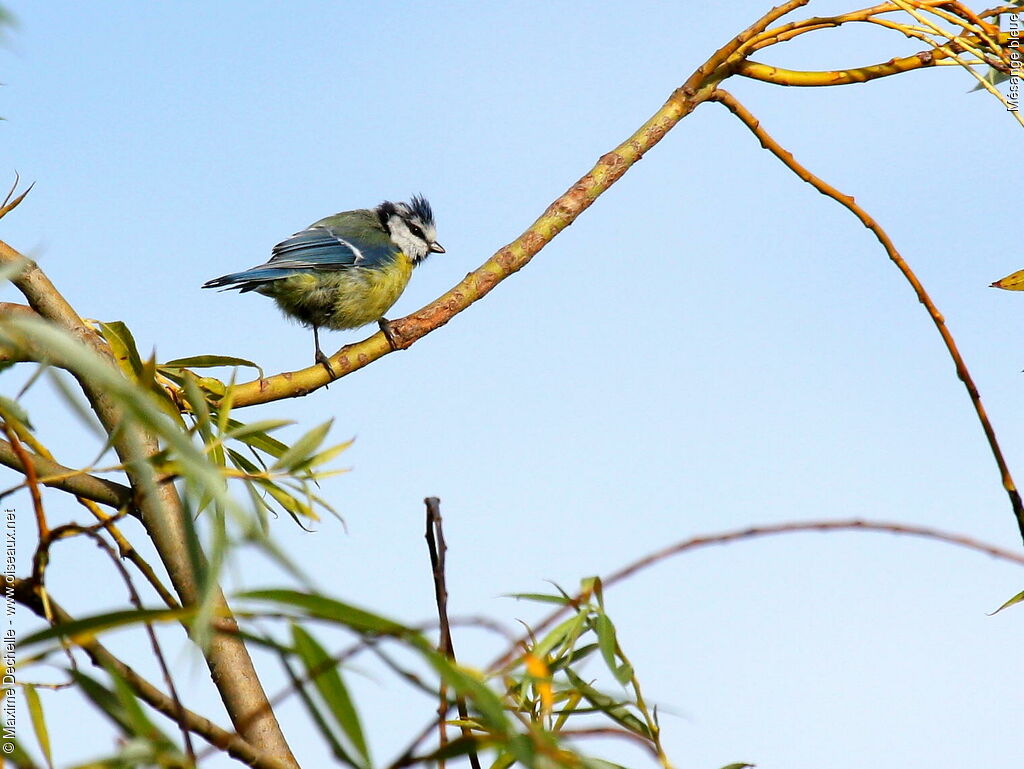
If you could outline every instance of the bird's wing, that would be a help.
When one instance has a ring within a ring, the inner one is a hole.
[[[295,234],[273,247],[271,259],[264,266],[281,269],[316,270],[334,270],[367,264],[374,264],[385,258],[393,256],[397,249],[389,240],[385,242],[371,242],[366,239],[355,236],[346,237],[330,226],[318,224]]]
[[[365,266],[371,268],[381,266],[392,260],[399,251],[372,212],[360,210],[341,213],[319,221],[273,247],[271,260],[247,270],[207,281],[203,288],[225,287],[239,289],[244,292],[258,289],[264,284],[297,274],[319,271],[343,270]]]

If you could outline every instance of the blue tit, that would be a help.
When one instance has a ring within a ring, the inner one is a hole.
[[[316,360],[333,375],[328,359],[320,349],[318,330],[322,327],[338,330],[356,328],[377,321],[394,348],[395,344],[384,316],[406,288],[413,269],[432,253],[444,253],[445,249],[437,242],[433,212],[427,200],[415,195],[409,203],[384,202],[375,208],[342,212],[325,218],[276,245],[269,261],[242,272],[225,275],[206,282],[202,288],[239,289],[242,293],[254,291],[273,298],[283,312],[313,330]]]

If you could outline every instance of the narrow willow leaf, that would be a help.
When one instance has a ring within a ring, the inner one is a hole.
[[[651,735],[646,724],[629,711],[625,704],[595,689],[584,681],[570,669],[566,668],[565,673],[574,689],[580,693],[592,706],[625,728],[650,740]]]
[[[311,456],[301,467],[316,467],[326,463],[350,448],[355,439],[350,439]],[[323,474],[318,477],[326,477]]]
[[[504,596],[521,600],[527,600],[544,603],[549,603],[559,605],[565,605],[571,602],[571,599],[561,596],[555,596],[547,594],[531,593],[511,593]]]
[[[52,768],[53,764],[50,741],[42,705],[36,687],[26,683],[23,688],[33,728],[39,745],[48,765]]]
[[[277,459],[270,469],[275,470],[283,469],[290,470],[296,465],[304,461],[317,450],[325,438],[333,423],[333,418],[310,430],[301,437]]]
[[[88,699],[126,735],[133,735],[131,725],[125,717],[120,704],[116,696],[99,682],[78,670],[71,670],[70,674],[76,685],[78,691]]]
[[[548,662],[550,668],[554,671],[559,670],[567,666],[574,665],[580,662],[599,648],[597,643],[591,643],[572,650],[570,654],[555,659]]]
[[[245,424],[229,420],[229,429],[223,432],[222,438],[225,440],[231,439],[240,441],[244,438],[261,435],[265,437],[266,433],[295,423],[291,420],[261,420]],[[281,446],[286,450],[287,447],[282,443]]]
[[[486,735],[473,735],[467,736],[463,735],[442,746],[420,758],[420,763],[427,766],[436,765],[440,762],[465,755],[474,752],[478,752],[498,744],[496,740],[490,738]],[[489,769],[505,769],[513,763],[515,759],[510,756],[507,763],[494,762]],[[457,721],[447,721],[450,726],[461,726],[465,722]]]
[[[139,702],[122,677],[114,670],[108,667],[106,669],[114,684],[113,691],[121,707],[125,720],[130,724],[134,734],[169,745],[170,741],[157,728],[145,714]]]
[[[506,735],[512,735],[511,727],[500,697],[486,685],[481,675],[460,666],[431,649],[419,649],[445,682],[454,689],[456,693],[466,698],[480,715],[483,725],[492,731]]]
[[[275,457],[279,457],[288,450],[288,446],[280,441],[267,435],[265,430],[250,435],[246,434],[233,436],[243,443],[268,454]],[[246,426],[242,423],[231,419],[228,424],[232,430]]]
[[[571,647],[584,628],[587,618],[587,614],[579,613],[561,622],[539,641],[535,645],[531,651],[536,655],[543,658],[548,656],[555,648],[563,645]]]
[[[602,759],[584,756],[580,756],[583,765],[587,769],[626,769],[624,766]]]
[[[990,286],[1006,290],[1017,291],[1024,290],[1024,270],[1020,270],[992,283]]]
[[[2,739],[6,758],[13,769],[37,769],[37,764],[29,754],[21,746],[17,740],[13,737],[3,736]]]
[[[253,478],[252,482],[265,490],[284,510],[292,515],[310,519],[316,521],[320,520],[311,506],[296,497],[280,485],[276,484],[272,481],[262,478]]]
[[[263,471],[247,457],[234,449],[228,448],[226,453],[238,469],[246,473],[257,475]]]
[[[991,614],[995,614],[1013,605],[1020,603],[1024,600],[1024,590],[1009,599]]]
[[[330,657],[324,648],[308,633],[298,625],[292,624],[292,635],[296,650],[316,688],[337,724],[363,760],[362,766],[367,767],[372,766],[367,745],[357,713],[336,663]]]
[[[137,378],[140,376],[143,367],[141,358],[138,352],[135,341],[126,324],[120,321],[113,321],[108,323],[100,322],[99,324],[101,333],[110,346],[115,358],[122,369],[126,373]]]
[[[722,767],[721,769],[746,769],[757,766],[754,764],[743,762],[738,763],[732,763],[728,765]]]
[[[619,652],[615,628],[609,617],[602,613],[597,616],[594,622],[594,627],[602,657],[606,665],[620,684],[625,685],[629,682],[633,674],[632,666],[625,662],[620,666],[618,660]]]
[[[16,401],[4,396],[0,396],[0,413],[5,419],[15,420],[23,425],[30,430],[34,430],[29,418],[27,411]]]
[[[249,591],[241,593],[237,597],[250,600],[271,602],[300,609],[308,616],[336,622],[361,633],[376,633],[388,635],[412,635],[416,633],[405,626],[342,602],[319,595],[284,589]]]
[[[161,364],[161,368],[183,369],[188,368],[235,367],[247,367],[258,370],[260,379],[264,378],[263,370],[259,365],[249,360],[231,356],[211,355],[201,355],[176,359]]]
[[[58,637],[69,637],[85,643],[89,637],[109,630],[147,622],[151,623],[177,621],[190,617],[195,612],[194,608],[181,608],[179,609],[140,609],[121,610],[78,619],[43,629],[19,641],[19,647],[24,649]]]

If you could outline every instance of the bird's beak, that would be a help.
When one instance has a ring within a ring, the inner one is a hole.
[[[429,252],[436,253],[446,253],[445,249],[438,243],[436,241],[429,244]]]

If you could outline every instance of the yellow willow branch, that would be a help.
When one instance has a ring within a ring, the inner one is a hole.
[[[420,338],[443,325],[487,294],[502,281],[527,265],[542,248],[568,226],[683,118],[709,97],[719,82],[730,74],[737,51],[779,18],[806,4],[810,0],[791,0],[776,7],[720,49],[688,78],[684,85],[674,91],[663,106],[631,136],[614,149],[601,157],[595,166],[549,206],[543,214],[518,238],[498,251],[482,265],[449,291],[419,311],[389,324],[398,349],[406,349]],[[333,381],[320,364],[294,372],[287,372],[234,387],[232,405],[236,408],[292,397],[300,397]],[[346,375],[393,351],[382,333],[377,333],[365,340],[345,347],[329,358],[336,379]]]
[[[823,87],[867,82],[871,80],[938,65],[947,61],[958,62],[956,55],[966,52],[967,47],[961,43],[952,42],[942,47],[920,52],[909,56],[890,59],[886,62],[861,67],[829,71],[799,71],[776,67],[751,60],[745,60],[736,65],[735,74],[777,85],[804,87]],[[999,47],[1003,47],[1011,40],[1007,32],[998,36]],[[972,38],[969,42],[975,45],[978,41]]]
[[[782,42],[786,42],[802,34],[820,29],[839,27],[846,23],[865,21],[881,14],[898,12],[902,10],[893,1],[880,4],[835,16],[823,17],[814,17],[789,23],[763,32],[748,43],[742,53],[747,54]],[[925,2],[919,2],[919,5],[928,7],[947,4],[949,0],[929,0]]]
[[[1024,506],[998,442],[994,429],[983,406],[979,392],[948,328],[943,317],[917,277],[898,251],[885,231],[852,197],[844,194],[815,175],[797,161],[790,152],[781,147],[760,125],[760,121],[729,93],[718,89],[711,98],[727,107],[759,140],[763,148],[771,152],[801,179],[849,210],[871,231],[883,247],[891,260],[903,275],[930,316],[954,363],[957,375],[966,388],[998,468],[1003,486],[1009,497],[1014,515],[1022,537],[1024,539]]]
[[[821,87],[863,83],[872,80],[936,65],[942,59],[947,58],[947,53],[929,50],[905,57],[891,59],[887,62],[850,69],[829,71],[799,71],[776,67],[751,60],[745,60],[736,67],[736,73],[749,78],[777,85],[803,87]]]

